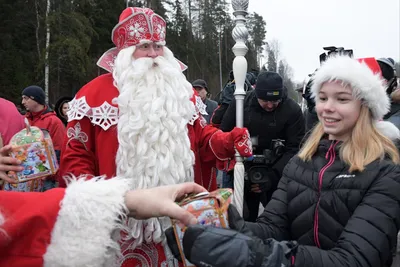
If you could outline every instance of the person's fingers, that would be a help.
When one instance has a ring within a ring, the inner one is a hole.
[[[181,222],[186,225],[196,224],[197,222],[197,220],[194,215],[193,215],[189,212],[185,210],[176,204],[174,203],[172,203],[165,211],[166,214],[161,214],[164,216],[168,216],[175,219],[179,220]]]
[[[12,147],[11,145],[7,145],[1,148],[0,149],[0,155],[6,156],[10,154],[9,153],[12,151]]]
[[[23,170],[25,168],[21,166],[20,167],[21,161],[11,157],[1,157],[0,160],[0,171],[5,171],[3,172],[12,171],[18,172]]]
[[[5,181],[9,183],[15,183],[18,182],[14,179],[8,176],[3,172],[0,172],[0,179]]]
[[[251,184],[251,187],[254,188],[259,187],[259,184]]]
[[[203,187],[195,183],[183,183],[178,186],[178,190],[176,192],[175,198],[179,198],[186,195],[186,194],[193,193],[200,193],[208,191]]]

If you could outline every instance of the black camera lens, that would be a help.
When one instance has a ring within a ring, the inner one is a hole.
[[[261,172],[254,172],[252,176],[252,179],[255,183],[255,181],[259,181],[263,179],[263,176]]]

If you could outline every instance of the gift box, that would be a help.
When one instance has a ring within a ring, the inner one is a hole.
[[[16,183],[25,182],[30,180],[44,178],[48,176],[53,175],[58,171],[58,163],[51,138],[48,131],[39,129],[38,127],[30,126],[26,119],[26,128],[15,134],[10,141],[12,149],[10,156],[21,161],[24,168],[24,170],[17,172],[9,172],[8,175],[16,180]]]
[[[193,214],[197,219],[199,224],[204,225],[210,225],[214,227],[219,227],[228,228],[228,218],[227,213],[228,207],[231,202],[232,190],[230,189],[219,189],[212,192],[206,192],[190,196],[178,203],[181,207]],[[178,221],[172,220],[175,238],[179,248],[181,259],[184,259],[183,263],[185,267],[196,267],[186,259],[184,255],[182,243],[184,233],[186,229],[185,225]]]
[[[29,181],[12,184],[8,183],[9,182],[4,182],[3,189],[5,191],[26,192],[42,192],[43,190],[44,184],[44,180],[40,179],[35,179],[33,180],[29,180]]]

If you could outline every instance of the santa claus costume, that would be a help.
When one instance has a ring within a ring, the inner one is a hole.
[[[102,266],[112,266],[108,261],[113,261],[113,255],[119,248],[117,243],[112,238],[112,231],[124,228],[116,219],[126,217],[127,211],[124,200],[124,196],[129,189],[129,183],[124,179],[106,179],[78,180],[73,179],[67,189],[59,188],[40,193],[12,192],[0,191],[0,266],[25,267],[38,267],[42,266],[57,267],[91,266],[95,267]]]
[[[224,133],[206,123],[201,114],[205,112],[205,106],[183,74],[181,69],[185,66],[177,60],[165,45],[166,21],[149,8],[132,8],[124,9],[112,33],[112,39],[116,47],[109,50],[99,59],[98,65],[110,72],[95,79],[84,86],[70,103],[69,119],[65,146],[61,159],[61,176],[66,174],[99,176],[104,175],[108,178],[116,176],[129,181],[130,189],[139,189],[180,183],[193,180],[210,191],[216,189],[215,166],[219,165],[220,170],[232,166],[235,148],[244,156],[251,156],[251,144],[247,130],[236,128],[231,132]],[[114,266],[138,266],[145,267],[168,266],[179,266],[169,250],[164,235],[164,230],[170,226],[169,218],[142,220],[128,219],[123,231],[115,232],[114,239],[120,244],[120,253],[114,253]],[[145,44],[162,46],[164,56],[133,59],[134,51]],[[83,235],[81,240],[85,240],[93,236]],[[66,227],[65,231],[73,230]]]

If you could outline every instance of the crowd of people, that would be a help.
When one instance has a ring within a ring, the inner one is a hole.
[[[400,162],[398,147],[400,131],[390,113],[395,114],[398,90],[397,77],[389,59],[355,59],[346,55],[331,55],[313,74],[307,95],[308,113],[304,114],[299,105],[288,96],[281,76],[274,72],[248,73],[246,80],[246,96],[244,102],[244,128],[235,127],[236,104],[234,100],[235,81],[233,75],[223,91],[218,104],[210,99],[210,92],[206,80],[198,79],[189,84],[184,74],[185,67],[165,45],[166,21],[151,9],[131,7],[124,10],[112,32],[114,47],[104,53],[96,64],[108,72],[85,84],[74,97],[63,97],[58,100],[54,112],[46,102],[43,89],[37,86],[29,86],[21,91],[22,103],[28,112],[22,116],[13,103],[0,98],[0,179],[3,183],[0,193],[0,266],[183,266],[177,247],[165,234],[171,226],[171,217],[188,225],[182,242],[186,258],[196,266],[302,267],[311,266],[387,267],[396,265],[397,234],[400,229]],[[188,195],[217,189],[216,172],[224,172],[223,187],[233,187],[235,151],[245,158],[245,211],[242,217],[232,205],[228,209],[229,229],[200,225],[192,214],[176,205],[176,201]],[[50,133],[60,167],[56,175],[45,177],[40,184],[30,181],[19,183],[7,173],[22,171],[21,162],[11,156],[10,138],[28,123]],[[262,214],[258,213],[260,202],[264,208]]]

